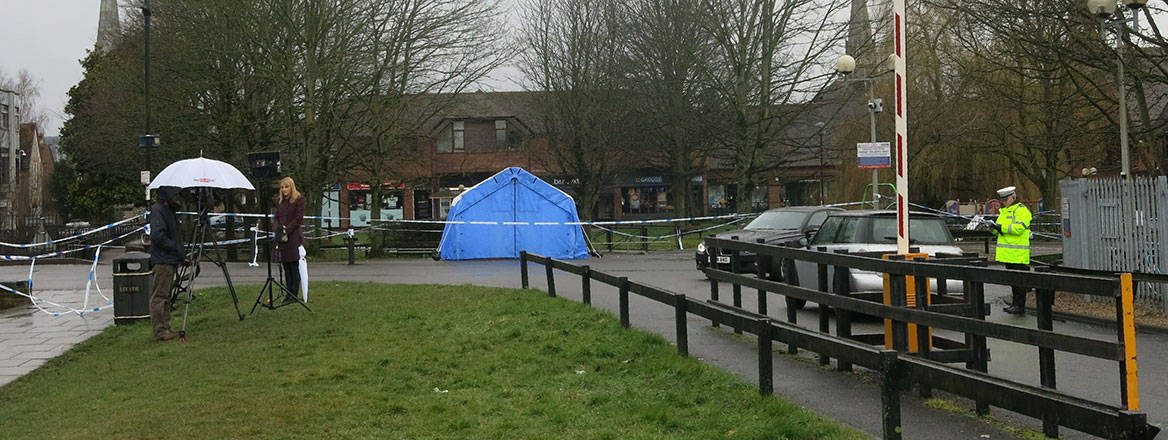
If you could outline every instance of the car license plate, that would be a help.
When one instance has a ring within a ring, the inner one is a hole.
[[[716,263],[719,264],[729,264],[730,262],[730,256],[716,256]]]

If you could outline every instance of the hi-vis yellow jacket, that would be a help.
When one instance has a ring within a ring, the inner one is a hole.
[[[997,242],[995,254],[995,260],[1003,263],[1030,264],[1030,242],[1032,214],[1024,204],[1016,203],[999,211],[996,223],[1001,226],[1001,232],[994,231],[997,236]]]

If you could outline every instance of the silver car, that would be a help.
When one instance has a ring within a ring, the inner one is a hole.
[[[806,246],[813,251],[824,247],[828,253],[846,249],[849,253],[897,253],[897,220],[895,211],[862,210],[831,214]],[[943,218],[932,214],[912,213],[909,220],[909,230],[910,246],[919,248],[919,253],[925,253],[932,257],[939,255],[961,256],[963,252],[956,244],[945,223]],[[851,270],[851,292],[883,291],[883,275],[878,272]],[[806,261],[797,261],[795,265],[800,285],[812,289],[818,289],[818,264]],[[959,280],[947,280],[946,287],[949,292],[961,292],[963,283]],[[829,291],[832,287],[833,272],[829,267]],[[936,279],[931,282],[931,289],[936,289]]]

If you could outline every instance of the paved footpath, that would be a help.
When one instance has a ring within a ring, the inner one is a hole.
[[[805,408],[879,438],[881,432],[879,387],[870,375],[843,373],[819,366],[807,355],[789,356],[776,346],[774,373],[775,392]],[[54,317],[27,307],[0,312],[0,394],[4,386],[112,324],[112,309],[84,314]],[[310,281],[332,280],[416,284],[463,284],[517,288],[520,282],[517,260],[438,262],[426,259],[366,261],[352,266],[341,263],[311,263]],[[708,285],[694,269],[689,252],[677,252],[646,255],[617,254],[588,261],[593,269],[663,287],[703,300],[708,297]],[[913,392],[902,395],[902,419],[906,439],[990,439],[1015,437],[997,426],[971,417],[929,407]],[[714,329],[705,320],[689,319],[690,354],[757,385],[757,348],[751,337],[738,337],[725,328]],[[89,265],[39,265],[33,277],[37,295],[73,307],[81,307]],[[659,334],[674,342],[673,309],[631,294],[630,315],[634,328]],[[1036,354],[1005,346],[990,346],[995,356],[990,369],[996,374],[1024,371],[1018,381],[1037,382]],[[1161,414],[1168,400],[1162,388],[1164,363],[1150,367],[1141,362],[1142,399],[1152,421],[1161,425],[1168,417]],[[234,263],[229,265],[234,285],[246,286],[238,291],[242,307],[251,307],[257,285],[265,281],[267,270]],[[557,293],[567,299],[581,301],[579,277],[557,271]],[[616,289],[593,282],[593,306],[615,312],[617,308]],[[1022,426],[1040,431],[1040,422],[995,408],[994,417],[1013,426]],[[111,256],[104,256],[96,277],[107,296],[112,296]],[[222,275],[213,265],[205,264],[196,288],[225,284]],[[1141,335],[1141,361],[1147,360],[1144,348],[1162,352],[1168,343],[1163,337]],[[0,281],[23,280],[28,276],[27,266],[0,266]],[[1060,355],[1060,387],[1074,380],[1076,362],[1065,362]],[[531,265],[531,288],[546,289],[542,266]],[[785,316],[779,299],[772,297],[770,316]],[[799,317],[802,325],[815,323],[814,306]],[[1092,437],[1062,428],[1063,437],[1069,439]],[[743,304],[755,304],[752,289],[743,289]],[[87,306],[104,305],[104,300],[92,291]],[[992,301],[1008,294],[1004,289],[987,291]],[[995,305],[993,320],[1016,319],[999,313],[1000,305]],[[1102,388],[1117,389],[1119,385],[1108,379]],[[1015,355],[1022,360],[1018,366],[1009,362]],[[1114,376],[1113,362],[1104,372]],[[1103,401],[1111,401],[1108,391],[1101,394]],[[140,337],[150,337],[145,326]],[[1095,395],[1091,390],[1080,394]]]

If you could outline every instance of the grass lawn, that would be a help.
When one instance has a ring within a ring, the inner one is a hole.
[[[867,438],[862,434],[821,418],[781,399],[759,397],[755,386],[691,358],[678,358],[675,348],[659,336],[621,329],[614,316],[568,300],[546,297],[542,292],[460,286],[415,286],[326,282],[312,285],[312,314],[293,305],[273,311],[262,309],[238,322],[224,289],[204,290],[192,306],[188,342],[152,343],[148,324],[112,327],[0,390],[0,439],[194,438],[379,438],[620,439],[661,438],[804,439]],[[241,286],[242,300],[246,303],[257,286]]]

